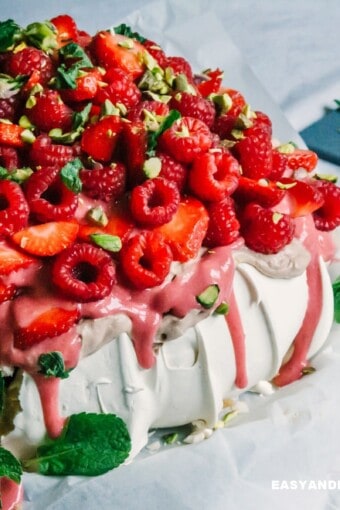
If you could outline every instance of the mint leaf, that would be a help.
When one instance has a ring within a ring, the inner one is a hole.
[[[108,251],[114,252],[118,252],[121,248],[122,247],[122,243],[120,238],[121,237],[112,235],[106,234],[94,233],[89,236],[92,241],[99,246],[104,249]]]
[[[79,66],[72,66],[68,69],[65,64],[61,64],[57,69],[57,74],[55,82],[55,86],[58,90],[63,89],[76,89],[76,79],[78,78],[79,70]]]
[[[64,60],[71,62],[72,66],[74,64],[79,68],[92,68],[94,67],[91,61],[82,47],[74,42],[70,42],[64,46],[59,50],[59,56],[63,57]]]
[[[81,128],[83,128],[87,121],[88,121],[92,106],[92,103],[88,103],[80,112],[74,112],[73,117],[73,123],[72,128],[77,131]]]
[[[79,176],[79,171],[83,168],[83,164],[79,158],[75,158],[75,159],[67,163],[61,170],[60,175],[63,182],[69,189],[75,193],[80,193],[82,189],[82,183]]]
[[[2,374],[2,372],[0,369],[0,418],[3,412],[5,396],[5,383],[4,378]]]
[[[127,25],[124,22],[113,29],[116,34],[123,35],[125,36],[136,40],[143,44],[146,40],[146,38],[142,36],[137,32],[133,32],[131,28]]]
[[[15,482],[20,484],[22,472],[22,468],[19,461],[15,458],[13,454],[4,448],[0,446],[0,478],[5,477],[9,478]]]
[[[64,379],[70,376],[69,375],[70,371],[65,369],[64,359],[62,353],[56,351],[52,351],[52,352],[41,354],[38,359],[38,364],[40,368],[39,373],[41,373],[47,377],[55,377]]]
[[[165,131],[172,126],[173,123],[181,117],[180,111],[175,110],[171,110],[160,125],[157,130],[153,132],[149,132],[148,139],[148,145],[146,153],[149,156],[155,156],[155,150],[157,146],[159,136]]]
[[[334,304],[334,317],[336,322],[340,324],[340,277],[338,277],[333,284]]]
[[[21,33],[22,31],[20,26],[11,19],[0,22],[0,52],[4,52],[13,46],[21,37]]]
[[[73,475],[96,476],[104,473],[120,465],[128,457],[131,447],[131,440],[126,426],[122,419],[113,414],[80,413],[71,416],[65,426],[61,436],[54,440],[50,440],[37,448],[37,457],[23,462],[24,469],[46,475],[61,476]]]

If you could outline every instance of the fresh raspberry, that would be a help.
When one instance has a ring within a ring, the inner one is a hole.
[[[199,95],[194,95],[187,92],[180,92],[173,96],[170,102],[170,107],[179,111],[182,116],[191,117],[199,119],[205,123],[209,128],[213,125],[215,117],[216,112],[214,106],[212,102]]]
[[[283,188],[279,188],[276,183],[267,179],[251,179],[248,177],[240,176],[237,188],[233,196],[239,204],[244,204],[252,202],[255,202],[263,207],[272,207],[280,202],[283,198],[286,192]]]
[[[209,220],[208,229],[203,244],[210,248],[228,245],[234,242],[239,236],[240,225],[237,219],[233,201],[230,197],[226,197],[224,200],[210,204],[208,208]]]
[[[282,177],[285,172],[287,168],[287,159],[285,154],[279,152],[278,150],[274,149],[272,152],[272,168],[271,172],[268,177],[273,181],[278,180]]]
[[[306,149],[296,149],[292,152],[285,153],[286,158],[288,167],[292,170],[296,170],[302,168],[310,172],[316,168],[318,161],[318,157],[316,153],[310,150]]]
[[[243,109],[246,105],[246,101],[243,95],[237,90],[229,88],[225,88],[227,89],[222,89],[219,93],[224,93],[228,94],[231,99],[232,103],[230,108],[228,111],[228,115],[237,116],[241,113]]]
[[[182,117],[173,123],[171,127],[164,131],[164,132],[159,139],[159,145],[160,149],[168,153],[177,160],[184,163],[191,163],[197,155],[205,152],[212,146],[212,135],[206,124],[198,119],[196,119],[189,117]]]
[[[139,289],[144,289],[160,285],[168,274],[172,260],[172,254],[169,246],[160,233],[152,231],[146,231],[132,237],[124,244],[120,254],[120,263],[123,274],[127,278],[131,285]]]
[[[61,168],[75,157],[74,149],[70,146],[59,144],[53,144],[51,138],[46,135],[39,135],[31,146],[29,153],[29,159],[33,165],[46,167],[51,166],[57,166]]]
[[[35,104],[30,108],[26,108],[25,113],[32,123],[40,130],[44,132],[48,132],[55,128],[59,128],[66,132],[71,130],[72,126],[72,120],[73,112],[62,100],[58,91],[47,89],[41,93],[34,96],[35,100]]]
[[[6,119],[12,121],[10,122],[15,122],[15,121],[17,117],[17,113],[20,106],[20,99],[18,95],[14,95],[8,98],[0,98],[0,119]]]
[[[14,77],[21,75],[31,76],[34,71],[38,71],[40,76],[40,83],[44,85],[52,78],[54,70],[52,61],[48,55],[41,50],[30,46],[24,48],[20,51],[15,53],[11,53],[6,63],[6,69],[7,73]]]
[[[140,101],[137,105],[130,109],[127,115],[128,120],[133,122],[140,121],[145,121],[147,118],[146,113],[149,112],[153,115],[157,117],[166,117],[169,112],[169,106],[166,104],[159,101],[146,100],[144,101]]]
[[[5,284],[0,278],[0,304],[6,301],[12,300],[16,295],[17,291],[17,289],[16,285],[12,284]]]
[[[340,225],[340,187],[333,183],[322,180],[316,180],[314,185],[324,198],[324,204],[314,212],[314,221],[317,229],[324,231],[329,231],[334,229]]]
[[[151,56],[156,60],[158,64],[161,68],[165,68],[167,64],[166,61],[167,61],[167,57],[165,53],[162,49],[158,44],[151,40],[147,40],[143,42],[143,45]]]
[[[24,195],[19,184],[12,181],[4,180],[0,180],[0,237],[8,236],[25,227],[28,221],[29,209]]]
[[[270,209],[266,209],[255,203],[250,203],[245,208],[241,217],[241,234],[244,238],[246,246],[255,251],[266,254],[272,254],[278,252],[291,241],[294,235],[294,224],[290,216],[276,212]]]
[[[126,181],[126,170],[124,165],[120,163],[112,163],[110,166],[91,170],[81,170],[80,176],[83,186],[83,192],[90,197],[108,202],[114,200],[124,193]]]
[[[184,74],[187,78],[189,82],[190,83],[194,83],[194,77],[193,72],[191,66],[187,60],[182,57],[178,56],[173,56],[167,58],[165,67],[171,67],[175,75]]]
[[[136,187],[132,190],[130,202],[130,207],[132,215],[137,223],[146,227],[154,227],[162,225],[169,222],[175,213],[178,207],[180,199],[180,193],[175,183],[159,177],[153,179],[149,179],[142,184]]]
[[[78,205],[78,197],[75,193],[65,186],[60,177],[60,171],[59,167],[44,167],[32,174],[26,183],[25,190],[25,195],[31,212],[39,221],[43,222],[65,220],[69,220],[73,218]]]
[[[108,82],[107,86],[99,88],[96,97],[96,102],[102,104],[106,100],[110,100],[113,104],[122,103],[128,110],[138,104],[141,98],[141,92],[133,81],[127,76],[125,72],[117,68],[110,68],[103,79]]]
[[[20,168],[21,164],[20,165],[20,160],[17,149],[13,147],[3,146],[5,145],[0,145],[0,165],[7,169],[8,170],[13,170],[19,168]]]
[[[200,199],[204,201],[219,201],[234,192],[237,187],[240,173],[238,161],[228,152],[224,151],[214,151],[205,153],[197,156],[194,161],[188,175],[188,186],[192,193]]]
[[[102,162],[109,162],[112,158],[117,142],[119,133],[121,132],[122,126],[121,118],[117,115],[111,115],[101,118],[97,123],[88,125],[82,135],[81,144],[82,150],[95,160]]]
[[[184,187],[187,175],[187,170],[184,165],[175,160],[167,154],[162,152],[157,152],[156,155],[161,161],[161,170],[158,176],[173,182],[175,183],[180,191],[182,191]]]
[[[109,254],[100,248],[87,243],[81,243],[72,245],[59,254],[56,258],[52,270],[52,280],[55,286],[63,293],[72,299],[82,302],[97,301],[109,295],[115,282],[115,267]]]
[[[232,131],[235,127],[237,120],[237,115],[223,114],[217,117],[216,117],[214,122],[211,128],[212,132],[217,134],[221,140],[232,140]]]

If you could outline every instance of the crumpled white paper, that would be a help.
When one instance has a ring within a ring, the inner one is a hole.
[[[67,509],[136,510],[193,510],[199,508],[203,510],[302,509],[316,510],[340,508],[340,490],[272,489],[272,483],[276,486],[292,481],[340,480],[340,421],[339,400],[340,378],[340,352],[330,348],[315,359],[313,364],[317,369],[316,373],[278,391],[271,396],[245,395],[250,412],[238,415],[225,429],[216,431],[211,438],[198,444],[164,448],[152,454],[142,455],[132,463],[97,478],[66,477],[62,478],[48,478],[31,474],[24,474],[25,497],[24,510],[63,510]],[[174,0],[149,2],[140,0],[122,2],[106,0],[60,1],[56,4],[50,0],[44,2],[16,0],[10,16],[23,25],[33,21],[47,19],[64,12],[73,15],[81,28],[93,33],[97,30],[125,22],[141,33],[161,44],[169,55],[182,55],[190,61],[197,72],[209,67],[219,67],[225,71],[225,84],[241,90],[253,108],[265,111],[272,118],[275,136],[282,141],[293,140],[301,144],[300,139],[242,59],[241,55],[230,39],[216,12],[207,12],[207,2]],[[329,343],[336,348],[340,338],[340,326],[334,326]],[[221,8],[227,9],[227,2],[220,2]]]

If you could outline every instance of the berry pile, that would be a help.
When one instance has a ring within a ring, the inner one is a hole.
[[[24,289],[7,281],[9,275],[38,261],[54,292],[76,303],[101,300],[111,292],[116,282],[140,290],[160,285],[168,275],[172,261],[185,262],[198,256],[200,248],[211,249],[241,240],[251,249],[266,254],[277,253],[293,239],[296,217],[313,214],[317,230],[329,231],[340,225],[340,188],[328,179],[317,179],[314,171],[317,164],[316,154],[290,143],[276,147],[272,145],[272,123],[263,112],[252,111],[240,91],[222,86],[223,72],[218,68],[195,76],[189,63],[183,57],[169,56],[155,43],[133,32],[124,24],[92,36],[79,29],[71,16],[61,15],[43,23],[32,23],[25,30],[11,20],[0,23],[0,303],[15,299]],[[64,332],[80,319],[75,307],[66,310],[54,307],[15,333],[15,345],[21,349]]]

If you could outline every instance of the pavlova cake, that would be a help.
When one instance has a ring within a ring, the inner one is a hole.
[[[310,360],[325,344],[334,316],[332,287],[326,265],[334,259],[335,249],[332,233],[340,224],[340,190],[332,177],[317,174],[317,155],[292,143],[274,143],[270,118],[265,113],[252,110],[241,93],[224,85],[221,69],[209,69],[196,76],[185,58],[166,55],[158,45],[123,25],[91,35],[79,30],[71,16],[62,15],[45,22],[32,23],[23,30],[12,19],[0,23],[0,301],[1,332],[0,351],[0,483],[3,508],[14,508],[21,496],[20,477],[23,469],[49,475],[98,475],[135,456],[147,442],[150,429],[184,425],[198,420],[212,430],[230,400],[268,380],[276,388],[293,382],[313,370]]]

